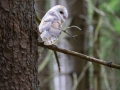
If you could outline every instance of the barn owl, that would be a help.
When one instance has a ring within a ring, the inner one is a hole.
[[[60,34],[62,30],[62,25],[66,20],[68,16],[68,12],[66,8],[64,6],[60,5],[55,5],[57,6],[52,7],[45,15],[42,19],[40,25],[39,24],[39,29],[40,35],[42,39],[43,40],[45,45],[51,45],[55,43],[57,41]]]

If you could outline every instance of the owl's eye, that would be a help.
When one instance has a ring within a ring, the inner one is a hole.
[[[60,11],[61,14],[64,14],[62,13],[64,12]]]

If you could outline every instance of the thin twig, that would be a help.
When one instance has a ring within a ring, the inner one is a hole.
[[[73,27],[79,29],[77,30],[82,30],[77,26],[69,26],[71,27],[67,27],[65,30],[61,30],[72,38],[77,42],[77,40],[75,38],[77,35],[72,36],[68,33],[67,32],[68,29],[73,28]]]
[[[55,57],[58,67],[59,72],[60,74],[60,63],[58,57],[57,52],[53,50]]]
[[[90,67],[91,63],[88,62],[83,68],[80,75],[79,76],[75,82],[73,86],[72,90],[76,90],[77,88],[77,87],[84,76],[89,67]]]
[[[40,12],[41,12],[45,14],[47,12],[40,10],[34,10]]]
[[[47,53],[47,55],[43,61],[42,61],[38,67],[38,73],[40,73],[45,67],[51,59],[53,57],[51,57],[53,53],[52,54],[49,50]],[[48,55],[48,53],[49,53],[49,54]]]
[[[77,26],[72,26],[68,27],[64,30],[62,31],[67,31],[68,29],[73,28],[73,27],[79,29],[77,30],[82,30]]]
[[[113,68],[120,69],[120,65],[119,65],[112,63],[108,62],[98,59],[97,59],[93,57],[88,56],[80,53],[68,50],[60,48],[56,46],[52,45],[46,46],[48,45],[44,45],[44,42],[38,42],[38,45],[42,47],[45,47],[54,51],[60,52],[66,54],[68,54],[74,56],[79,57],[85,60],[93,62],[104,65],[105,66]]]
[[[75,36],[72,36],[64,30],[61,30],[68,35],[77,42],[77,39],[76,41]]]

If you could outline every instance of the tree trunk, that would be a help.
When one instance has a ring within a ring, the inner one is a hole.
[[[86,21],[87,17],[87,4],[85,0],[78,0],[74,1],[74,2],[70,0],[66,0],[68,8],[69,14],[69,18],[67,19],[72,18],[72,20],[70,26],[74,25],[79,27],[83,30],[79,31],[78,29],[74,28],[70,29],[71,36],[72,35],[79,35],[76,38],[78,42],[76,42],[69,37],[66,37],[66,41],[67,41],[69,46],[64,46],[67,47],[71,50],[86,54],[87,52],[86,53],[85,48],[89,45],[84,44],[87,42],[85,41],[87,36],[86,37],[87,30],[87,28],[88,26]],[[66,64],[67,69],[69,69],[66,71],[70,71],[68,72],[72,74],[76,73],[77,77],[80,75],[82,70],[85,65],[86,65],[87,61],[83,60],[79,58],[70,56],[66,56],[67,59],[64,60],[67,60],[68,64],[67,66]],[[88,70],[87,72],[84,76],[81,81],[78,85],[77,89],[75,90],[88,90],[89,88],[89,81]],[[69,82],[70,79],[71,82],[72,80],[71,85],[69,85],[70,87],[74,84],[73,81],[73,77],[69,75],[67,80],[68,80],[67,82]],[[65,90],[71,90],[71,88],[67,89]]]
[[[65,0],[66,2],[69,15],[68,21],[71,21],[69,26],[75,25],[76,26],[80,27],[82,29],[81,31],[75,28],[73,28],[69,30],[68,30],[71,35],[79,35],[76,37],[77,41],[78,42],[76,42],[67,35],[63,38],[60,40],[58,41],[60,41],[58,45],[63,48],[64,48],[75,51],[82,53],[86,53],[85,48],[89,45],[85,44],[86,42],[86,36],[87,28],[88,26],[86,21],[87,15],[87,5],[85,0],[74,0],[76,1],[70,0]],[[75,73],[77,77],[78,79],[78,77],[81,73],[82,70],[85,65],[86,65],[87,61],[83,60],[79,58],[67,55],[60,54],[59,58],[61,69],[61,73],[64,73],[59,75],[59,78],[55,77],[55,90],[72,90],[74,84],[74,80],[73,80]],[[82,79],[78,86],[76,90],[88,90],[89,88],[89,81],[88,70],[87,72]],[[59,86],[58,84],[59,82]]]
[[[37,69],[37,63],[38,53],[37,46],[38,48],[37,41],[37,32],[36,34],[37,27],[35,23],[34,16],[34,1],[32,0],[1,0],[0,3],[1,3],[0,6],[0,89],[3,90],[37,90],[38,88]]]
[[[97,27],[99,23],[98,24],[99,20],[99,16],[97,12],[94,12],[93,17],[94,25],[93,23],[94,29],[93,36],[94,36],[93,40],[94,38],[93,47],[93,55],[95,58],[99,58],[98,52],[100,48],[100,39],[99,41],[100,34],[98,29],[97,31]],[[101,72],[100,74],[101,69],[100,65],[95,63],[93,64],[94,68],[94,72],[93,75],[94,73],[93,78],[93,83],[94,87],[93,85],[94,90],[101,90]],[[94,4],[95,3],[94,5],[98,8],[99,3],[98,0],[95,0]]]

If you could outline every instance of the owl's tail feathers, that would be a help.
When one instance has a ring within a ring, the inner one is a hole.
[[[58,39],[59,38],[54,37],[50,37],[52,38],[49,38],[45,41],[44,42],[45,45],[51,45],[55,43]]]
[[[53,35],[51,35],[46,31],[44,31],[41,35],[42,40],[43,40],[45,45],[51,45],[55,43],[58,39],[58,38]]]

